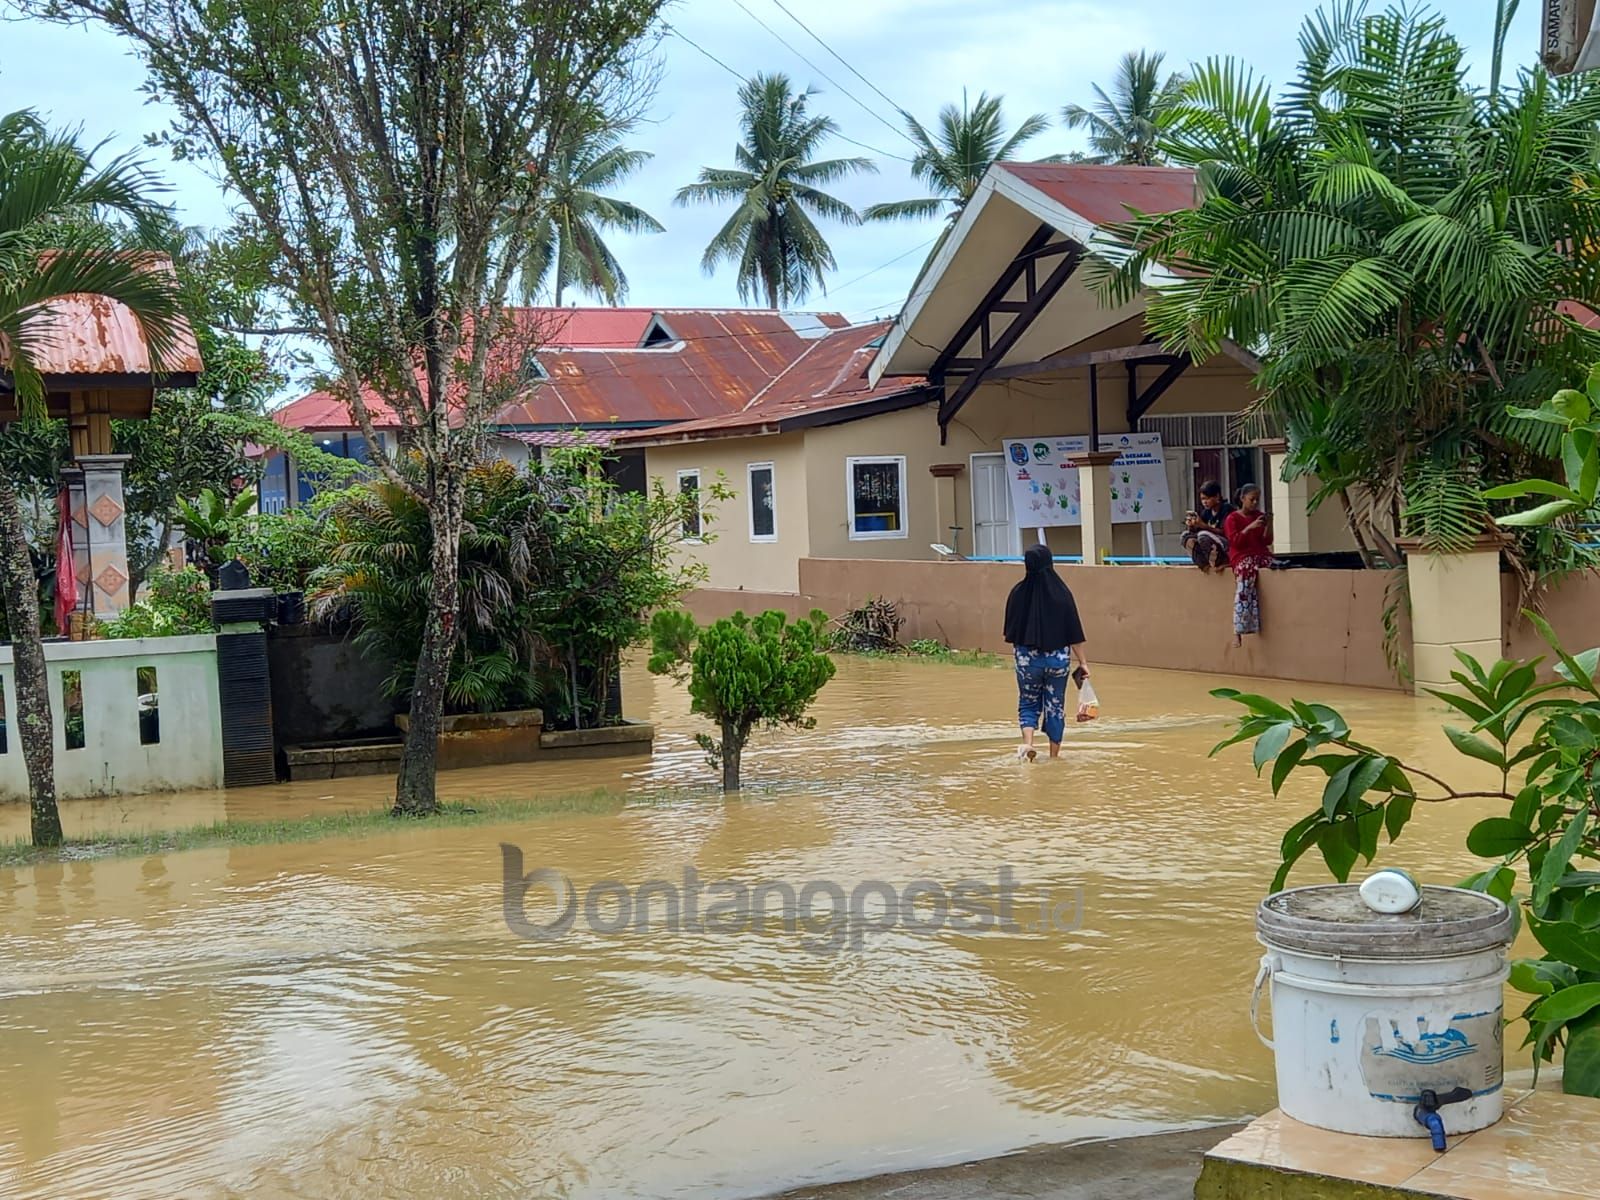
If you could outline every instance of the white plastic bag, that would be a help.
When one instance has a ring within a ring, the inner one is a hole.
[[[1099,701],[1091,681],[1085,676],[1079,687],[1079,700],[1076,719],[1080,723],[1088,722],[1096,719],[1099,714]]]

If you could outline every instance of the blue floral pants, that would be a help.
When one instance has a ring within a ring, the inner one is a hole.
[[[1066,692],[1070,669],[1070,651],[1065,648],[1052,651],[1043,651],[1019,645],[1013,648],[1019,697],[1019,724],[1022,729],[1038,729],[1041,719],[1045,736],[1051,743],[1060,743],[1064,737]]]

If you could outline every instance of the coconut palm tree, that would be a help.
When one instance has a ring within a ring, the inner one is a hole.
[[[170,276],[149,270],[106,219],[125,216],[144,228],[154,227],[153,182],[138,163],[125,156],[99,169],[72,136],[49,132],[30,111],[0,116],[0,373],[8,379],[17,414],[25,421],[44,417],[44,382],[36,362],[50,336],[49,305],[59,298],[86,293],[109,297],[127,306],[138,320],[153,362],[168,357],[182,329],[178,292]],[[29,778],[32,838],[35,845],[58,845],[62,839],[53,772],[53,727],[40,629],[37,588],[14,481],[0,468],[0,586],[14,651],[17,729]]]
[[[628,283],[622,267],[603,237],[609,230],[630,233],[660,233],[665,228],[652,216],[633,203],[607,195],[604,191],[620,184],[653,157],[651,153],[622,146],[617,132],[603,129],[587,132],[557,154],[551,166],[548,211],[531,235],[520,278],[524,301],[530,303],[547,283],[553,287],[554,304],[561,305],[564,291],[570,287],[614,305],[626,298]]]
[[[1048,128],[1048,119],[1042,114],[1030,115],[1007,137],[1002,109],[1002,97],[983,92],[970,107],[964,90],[962,105],[946,104],[938,114],[936,135],[931,135],[916,118],[902,110],[901,116],[918,150],[911,164],[911,174],[934,194],[926,197],[872,205],[861,214],[867,220],[924,219],[942,214],[953,224],[992,163],[1013,159],[1019,148]]]
[[[823,143],[838,131],[834,120],[807,112],[811,90],[796,93],[787,76],[775,73],[752,76],[739,90],[742,139],[735,149],[736,168],[702,168],[698,181],[679,190],[676,204],[734,202],[739,206],[709,243],[701,262],[708,275],[723,261],[736,262],[739,297],[763,296],[771,307],[779,308],[806,298],[813,286],[822,287],[824,272],[837,268],[831,249],[812,219],[815,215],[857,225],[861,218],[849,204],[819,189],[856,173],[877,171],[872,161],[858,157],[816,161],[814,156]]]
[[[1159,139],[1165,118],[1182,93],[1186,80],[1183,74],[1174,72],[1161,80],[1163,53],[1125,53],[1111,84],[1110,96],[1099,85],[1091,85],[1097,99],[1090,108],[1071,103],[1062,109],[1064,123],[1069,129],[1087,128],[1092,152],[1081,161],[1104,164],[1152,165],[1161,161]]]

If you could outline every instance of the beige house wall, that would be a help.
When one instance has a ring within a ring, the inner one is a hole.
[[[672,495],[678,488],[678,471],[699,469],[705,514],[705,541],[680,543],[680,552],[707,566],[709,587],[779,592],[798,592],[798,562],[810,553],[808,511],[810,502],[803,434],[706,440],[646,449],[646,466],[653,485],[656,481]],[[750,464],[771,462],[774,468],[775,541],[756,541],[751,536],[748,475]],[[728,500],[716,501],[709,496],[718,477],[733,494]]]
[[[1090,428],[1088,371],[1084,368],[1047,377],[981,384],[949,425],[942,445],[935,403],[779,436],[714,439],[647,449],[647,469],[671,491],[679,469],[700,468],[705,488],[720,469],[738,498],[718,507],[711,544],[684,548],[708,566],[712,588],[793,592],[799,590],[799,560],[804,557],[934,560],[933,543],[953,544],[948,518],[941,522],[932,467],[958,463],[967,469],[952,482],[960,547],[969,553],[973,544],[971,456],[999,453],[1005,439],[1081,435]],[[851,457],[904,457],[907,516],[904,537],[851,537],[847,518],[847,462]],[[1253,399],[1248,370],[1225,358],[1186,371],[1159,399],[1148,416],[1242,412]],[[779,535],[777,543],[753,544],[748,536],[747,463],[774,461]],[[1183,447],[1168,452],[1168,474],[1175,520],[1155,527],[1157,554],[1181,554],[1176,538],[1192,485],[1192,462]],[[1127,433],[1127,370],[1115,364],[1099,369],[1100,432]],[[1339,506],[1333,501],[1311,517],[1312,549],[1320,552],[1354,549]],[[1137,557],[1147,552],[1143,527],[1136,524],[1117,524],[1113,530],[1113,553]],[[1048,528],[1045,541],[1060,557],[1080,555],[1081,539],[1076,526]],[[1136,339],[1137,324],[1125,324],[1090,339],[1083,348],[1122,345]],[[1157,370],[1146,366],[1138,375],[1141,387],[1154,380]],[[1029,529],[1019,537],[1016,552],[1037,539]]]

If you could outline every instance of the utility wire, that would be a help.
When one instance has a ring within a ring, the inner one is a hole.
[[[746,77],[692,39],[675,26],[668,24],[664,27],[672,34],[689,45],[742,83],[748,81]],[[836,130],[833,135],[846,142],[883,157],[909,163],[913,160],[850,137]]]
[[[905,113],[904,106],[898,104],[836,51],[803,21],[781,0],[772,0],[773,3],[847,69],[890,105],[897,113]]]
[[[671,24],[665,24],[666,30],[686,43],[741,82],[745,82],[745,77],[733,68],[692,39],[675,26]]]
[[[897,135],[907,141],[915,148],[920,149],[916,142],[898,126],[869,106],[831,77],[758,16],[741,0],[733,0],[734,4],[780,43],[809,67],[858,106]]]

